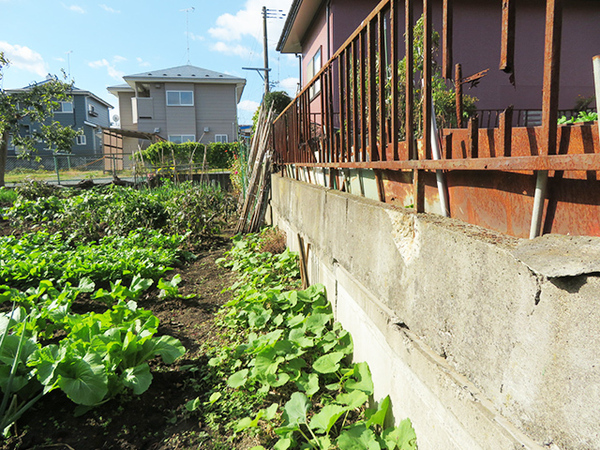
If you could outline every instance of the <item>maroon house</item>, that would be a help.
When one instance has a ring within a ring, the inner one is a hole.
[[[478,86],[464,92],[478,98],[477,109],[503,109],[512,104],[515,109],[541,110],[544,54],[545,0],[522,0],[517,3],[516,10],[515,62],[514,66],[515,86],[511,84],[510,76],[499,69],[502,21],[502,2],[486,0],[454,0],[453,17],[453,63],[461,63],[464,77],[489,69],[487,75],[479,81]],[[305,86],[322,65],[331,57],[376,6],[379,2],[372,0],[294,0],[277,47],[279,52],[302,54],[301,86]],[[592,57],[600,52],[600,2],[593,0],[571,0],[564,2],[559,110],[574,109],[581,98],[591,98],[594,93],[592,67]],[[442,0],[433,0],[433,28],[441,34],[442,28]],[[404,25],[404,1],[399,1],[399,23]],[[420,1],[414,1],[415,19],[421,15],[422,5]],[[400,47],[399,51],[401,55],[405,52]]]

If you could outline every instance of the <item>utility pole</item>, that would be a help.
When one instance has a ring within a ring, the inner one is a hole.
[[[285,17],[285,13],[281,10],[268,9],[264,6],[262,7],[263,27],[263,40],[264,62],[264,68],[261,69],[264,73],[265,89],[265,95],[269,93],[270,89],[269,74],[268,51],[267,28],[267,18],[281,19]]]
[[[264,5],[262,8],[263,24],[263,40],[264,62],[264,66],[265,72],[264,70],[265,84],[265,95],[269,93],[269,71],[268,56],[267,33],[267,9]]]

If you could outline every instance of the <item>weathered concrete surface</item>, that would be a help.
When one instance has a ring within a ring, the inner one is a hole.
[[[555,262],[546,262],[543,268],[527,255],[536,252],[526,247],[531,244],[448,219],[415,214],[366,199],[275,176],[273,180],[272,215],[275,224],[288,231],[288,243],[295,248],[299,232],[312,245],[309,268],[311,282],[324,282],[339,320],[354,335],[356,359],[369,361],[380,398],[390,393],[396,418],[412,417],[422,449],[497,449],[530,448],[600,449],[600,279],[596,274],[567,277],[564,271],[551,272],[552,267],[564,266],[560,257],[568,253],[573,260],[587,261],[578,251],[579,241],[562,240],[563,249]],[[590,240],[584,254],[591,255],[599,249]],[[561,278],[547,278],[552,273],[562,273]]]
[[[523,240],[512,254],[524,263],[533,271],[549,278],[568,277],[589,274],[600,274],[600,237],[554,235],[550,234],[533,240]]]

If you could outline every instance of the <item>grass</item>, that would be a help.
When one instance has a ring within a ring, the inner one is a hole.
[[[5,173],[5,182],[10,183],[20,183],[30,179],[38,181],[43,181],[56,180],[56,171],[40,170],[36,170],[26,171],[16,170]],[[61,181],[65,180],[110,177],[110,172],[108,174],[101,170],[93,171],[63,170],[59,171]]]
[[[27,171],[17,170],[5,173],[5,182],[18,184],[28,180],[39,181],[52,181],[56,180],[56,172],[47,170],[29,170]],[[65,181],[87,179],[112,178],[112,172],[106,172],[102,170],[90,171],[80,171],[74,170],[60,170],[59,173],[61,182]],[[117,175],[120,177],[133,177],[134,174],[132,169],[118,171]],[[212,169],[205,171],[207,173],[227,171],[229,169]],[[190,171],[180,171],[181,175],[186,175]],[[138,174],[138,176],[145,176],[145,174]],[[193,173],[199,173],[196,169]]]

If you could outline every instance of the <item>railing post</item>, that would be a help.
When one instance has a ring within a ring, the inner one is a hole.
[[[514,69],[514,57],[515,35],[515,0],[502,0],[502,26],[501,49],[501,55],[499,69],[507,73],[512,73]]]
[[[377,99],[375,82],[376,74],[376,67],[375,34],[376,31],[373,19],[368,22],[367,27],[368,46],[367,50],[368,58],[368,78],[369,82],[368,97],[368,128],[370,159],[370,161],[375,161],[379,159],[377,153],[377,140],[376,99]]]
[[[455,69],[455,101],[456,105],[457,127],[459,128],[463,128],[463,104],[462,81],[462,69],[461,64],[456,64]]]
[[[593,56],[593,67],[594,75],[595,93],[596,99],[597,109],[600,113],[600,55]],[[600,135],[600,119],[598,125],[599,137]]]
[[[379,112],[378,122],[379,132],[379,161],[386,161],[386,143],[387,139],[386,134],[386,128],[385,124],[386,120],[385,92],[386,74],[386,57],[384,16],[382,10],[377,14],[378,30],[377,34],[378,38],[377,42],[378,54],[379,78],[378,94]]]
[[[390,114],[391,120],[391,132],[392,154],[395,161],[399,159],[398,148],[398,73],[398,51],[397,47],[398,43],[398,19],[397,0],[390,0],[390,37],[391,83],[391,110]]]
[[[513,109],[512,105],[500,114],[499,123],[499,146],[503,151],[503,156],[510,157],[512,152],[512,127]]]
[[[443,20],[442,43],[442,56],[443,60],[442,73],[443,77],[450,80],[452,76],[451,69],[452,68],[453,52],[453,0],[443,0]]]
[[[413,88],[414,60],[413,45],[414,37],[413,22],[414,18],[413,7],[413,0],[405,0],[405,48],[406,62],[405,99],[405,137],[408,159],[418,159],[416,150],[414,144],[414,134],[413,121],[414,117],[413,110],[414,103]]]
[[[542,155],[556,155],[557,137],[558,104],[560,69],[560,51],[562,28],[562,0],[547,0],[545,42],[544,69],[542,125],[542,144],[541,151]],[[547,189],[548,171],[543,170],[537,172],[536,186],[530,231],[530,238],[539,237]]]
[[[423,0],[424,33],[423,44],[423,143],[425,159],[429,158],[431,154],[431,127],[432,105],[432,27],[432,0]]]

